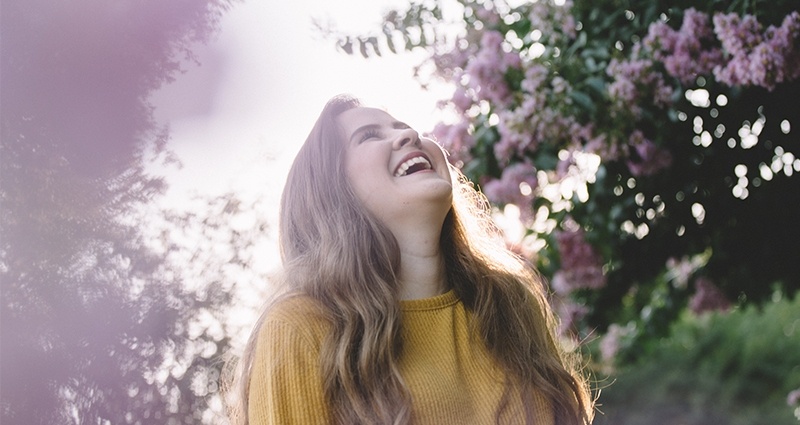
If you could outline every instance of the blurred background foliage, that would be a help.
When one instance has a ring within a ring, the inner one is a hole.
[[[155,123],[148,95],[177,76],[184,61],[193,60],[192,47],[207,41],[216,31],[220,17],[232,5],[230,0],[143,2],[8,0],[2,4],[2,83],[0,167],[0,279],[2,283],[0,366],[0,421],[4,424],[163,424],[219,422],[221,405],[217,395],[220,353],[228,348],[230,331],[223,326],[222,314],[232,298],[230,268],[246,262],[257,234],[240,235],[228,219],[255,207],[243,204],[234,196],[198,201],[197,209],[185,211],[161,210],[154,201],[166,189],[164,181],[145,172],[147,163],[176,161],[165,148],[170,130]],[[192,231],[195,238],[178,237]]]
[[[503,222],[518,221],[517,227],[506,227],[510,245],[548,276],[565,338],[583,342],[604,392],[599,401],[607,414],[600,423],[792,423],[798,397],[787,397],[800,383],[797,349],[797,291],[800,286],[800,225],[800,192],[795,174],[800,172],[797,137],[800,87],[800,17],[795,1],[577,1],[566,0],[512,1],[442,0],[417,2],[385,14],[383,25],[372,34],[329,33],[343,52],[369,57],[400,48],[425,50],[429,58],[416,69],[422,86],[441,80],[454,87],[452,97],[440,103],[453,117],[432,132],[462,169],[494,203]]]

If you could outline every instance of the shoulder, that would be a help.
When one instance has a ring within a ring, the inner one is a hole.
[[[270,305],[263,317],[259,328],[251,365],[248,399],[248,415],[251,424],[318,424],[329,423],[323,390],[323,383],[320,359],[321,342],[328,328],[321,307],[309,297],[293,296],[282,298]]]
[[[304,295],[290,295],[278,299],[266,310],[265,315],[258,331],[258,346],[281,344],[288,340],[299,342],[314,348],[319,348],[322,340],[329,329],[329,322],[326,318],[322,307],[316,300]]]

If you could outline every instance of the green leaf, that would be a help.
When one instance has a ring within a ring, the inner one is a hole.
[[[593,114],[596,110],[595,105],[590,96],[585,93],[576,90],[572,90],[569,94],[570,98],[583,109],[587,110]]]
[[[540,170],[554,170],[557,166],[559,160],[556,154],[550,150],[541,149],[541,150],[537,152],[533,158],[533,162],[536,168]]]
[[[585,86],[590,89],[600,96],[604,96],[606,92],[606,83],[604,79],[599,77],[590,77],[584,81]]]

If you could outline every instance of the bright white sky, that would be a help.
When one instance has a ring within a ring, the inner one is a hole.
[[[308,133],[323,105],[332,96],[341,93],[353,94],[376,106],[387,108],[392,114],[421,131],[430,131],[442,115],[436,109],[436,101],[448,97],[446,86],[439,86],[435,93],[423,91],[412,75],[412,68],[424,60],[424,51],[367,59],[338,52],[332,41],[323,39],[313,27],[312,18],[334,22],[339,29],[354,34],[377,30],[383,13],[395,6],[403,7],[409,2],[400,0],[299,0],[295,1],[247,0],[238,4],[223,17],[219,36],[206,46],[196,49],[202,66],[186,64],[186,71],[173,83],[163,88],[152,97],[158,120],[171,125],[172,147],[184,164],[182,171],[169,173],[171,188],[168,200],[178,202],[190,193],[213,194],[233,188],[243,196],[254,195],[278,199],[290,161]]]

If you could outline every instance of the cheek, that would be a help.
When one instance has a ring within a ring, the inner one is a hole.
[[[345,176],[354,192],[361,202],[367,202],[376,189],[378,183],[378,179],[374,172],[375,164],[368,160],[368,155],[362,155],[355,154],[346,156],[345,163]]]

